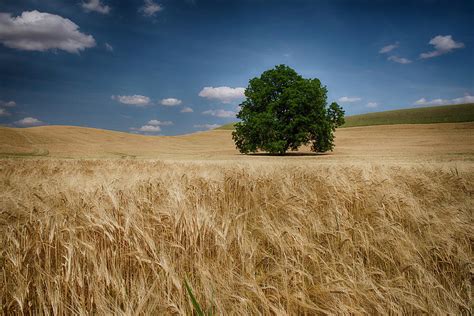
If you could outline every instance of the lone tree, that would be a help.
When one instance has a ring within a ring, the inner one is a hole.
[[[315,152],[325,152],[334,148],[334,132],[336,128],[344,124],[344,111],[335,101],[327,106],[327,90],[318,79],[304,79],[291,68],[285,65],[278,65],[273,69],[266,71],[258,78],[251,79],[245,92],[246,100],[240,104],[241,109],[237,116],[242,121],[236,124],[236,128],[232,135],[236,145],[240,152],[245,154],[260,150],[275,154],[284,154],[288,149],[297,150],[299,146],[311,143],[311,150]]]

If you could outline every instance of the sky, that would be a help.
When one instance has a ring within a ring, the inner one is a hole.
[[[0,5],[0,125],[22,127],[44,125],[73,125],[155,135],[173,135],[191,133],[236,121],[235,115],[250,79],[279,64],[286,64],[306,78],[319,78],[328,90],[328,102],[336,101],[345,109],[346,115],[413,107],[474,102],[474,1],[383,1],[341,0],[315,1],[242,0],[238,1],[170,0],[1,0]]]

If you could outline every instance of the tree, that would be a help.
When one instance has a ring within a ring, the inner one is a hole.
[[[311,143],[311,150],[315,152],[325,152],[334,148],[334,132],[336,128],[344,124],[344,111],[335,101],[327,106],[327,90],[318,79],[305,79],[299,75],[292,69],[285,65],[278,65],[273,69],[263,72],[260,77],[251,79],[245,93],[246,98],[240,105],[240,111],[237,116],[242,121],[235,124],[236,128],[232,135],[235,143],[240,152],[245,154],[261,150],[274,154],[283,154],[290,149],[295,151],[302,145],[307,145]]]

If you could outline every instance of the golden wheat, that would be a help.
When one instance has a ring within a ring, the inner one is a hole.
[[[3,314],[192,314],[192,306],[183,283],[187,280],[201,305],[217,314],[437,314],[468,314],[472,311],[473,241],[473,203],[472,198],[474,173],[470,164],[459,162],[458,166],[438,164],[350,164],[214,162],[176,162],[112,160],[0,160],[0,301]]]

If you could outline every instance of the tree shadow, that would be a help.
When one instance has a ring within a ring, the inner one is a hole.
[[[305,152],[288,152],[284,154],[276,154],[260,152],[258,153],[250,153],[246,155],[251,156],[258,156],[277,157],[294,157],[313,156],[324,156],[329,155],[329,153],[325,153]]]

